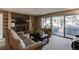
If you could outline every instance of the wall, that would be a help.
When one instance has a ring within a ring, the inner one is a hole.
[[[79,14],[79,8],[75,8],[77,9],[73,9],[64,11],[52,13],[46,14],[45,15],[41,15],[41,17],[46,17],[53,16],[66,15],[70,15]]]
[[[41,18],[42,17],[38,16],[36,18],[37,22],[36,20],[37,26],[36,24],[36,29],[41,28],[40,24],[41,26]]]
[[[37,19],[36,18],[38,17],[34,16],[29,16],[29,28],[30,32],[32,32],[36,31],[37,27]]]

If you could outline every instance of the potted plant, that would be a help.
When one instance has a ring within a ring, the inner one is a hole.
[[[42,36],[44,32],[40,29],[37,29],[36,33],[39,34],[40,38]]]

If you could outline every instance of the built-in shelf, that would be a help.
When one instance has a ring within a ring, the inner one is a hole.
[[[17,14],[19,13],[6,12],[5,11],[1,13],[3,13],[3,37],[5,37],[5,31],[6,29],[11,27],[12,28],[17,32],[20,31],[24,31],[22,32],[27,33],[29,30],[29,15]],[[21,20],[17,21],[19,20],[16,18],[21,18],[22,22],[25,22],[23,23],[19,23],[19,24],[15,22],[19,21],[18,22]],[[10,25],[15,24],[15,26],[13,27]]]
[[[4,11],[0,11],[3,15],[3,37],[5,37],[5,31],[8,27],[8,12]]]
[[[15,26],[14,27],[10,27],[12,28],[17,32],[21,32],[21,31],[25,33],[27,32],[29,28],[29,23],[28,25],[27,20],[29,20],[29,17],[26,15],[19,14],[15,13],[11,13],[11,24],[15,24]]]

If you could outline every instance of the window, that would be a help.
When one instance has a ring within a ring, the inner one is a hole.
[[[51,26],[51,18],[49,17],[45,17],[47,18],[41,18],[41,28],[50,28]]]
[[[53,34],[57,35],[64,36],[64,16],[54,16],[56,17],[52,17],[52,26]]]
[[[79,15],[71,15],[69,16],[58,16],[46,17],[41,19],[42,21],[41,27],[44,28],[51,28],[54,35],[62,36],[65,37],[70,38],[74,38],[76,36],[74,35],[79,35]]]
[[[67,37],[74,38],[75,35],[79,35],[79,15],[73,15],[69,16],[65,16],[65,36]]]
[[[45,22],[46,22],[45,18],[41,18],[41,28],[45,28],[45,24],[46,26]]]
[[[3,37],[3,16],[4,15],[0,14],[0,39],[4,38]]]
[[[52,18],[48,17],[46,19],[46,28],[50,28],[51,26],[51,19]]]

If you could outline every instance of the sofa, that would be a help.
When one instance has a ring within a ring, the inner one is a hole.
[[[6,29],[6,35],[5,33],[6,42],[5,40],[6,45],[5,46],[5,50],[37,50],[42,49],[43,45],[44,46],[43,42],[39,41],[40,42],[35,42],[30,39],[25,38],[27,39],[23,39],[20,37],[18,35],[13,29]]]

